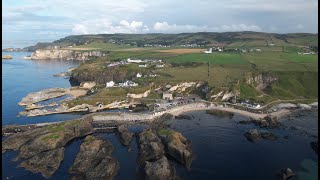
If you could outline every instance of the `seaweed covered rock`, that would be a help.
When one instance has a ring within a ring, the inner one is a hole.
[[[173,167],[170,164],[168,160],[164,155],[163,157],[155,161],[146,161],[145,169],[144,167],[146,177],[144,178],[147,180],[168,180],[173,178],[175,173],[175,171]]]
[[[63,148],[70,140],[87,135],[93,133],[93,127],[89,121],[75,120],[71,121],[67,121],[62,123],[54,124],[36,128],[23,132],[11,135],[6,139],[2,142],[2,154],[7,150],[19,150],[19,154],[15,160],[21,159],[26,160],[20,164],[23,167],[34,172],[38,172],[42,173],[46,177],[50,177],[58,168],[63,158],[64,148]]]
[[[119,137],[120,137],[120,141],[123,145],[128,146],[130,143],[132,139],[134,134],[130,132],[129,132],[127,127],[123,125],[122,125],[118,127]]]
[[[186,139],[182,134],[176,131],[172,130],[164,129],[162,129],[158,131],[158,133],[162,140],[165,146],[166,152],[172,157],[180,163],[184,165],[188,168],[192,167],[191,166],[192,160],[191,141]]]
[[[111,143],[107,141],[100,139],[95,138],[97,137],[91,136],[87,136],[82,144],[81,144],[79,153],[78,153],[74,162],[72,166],[69,171],[71,173],[78,174],[77,178],[81,177],[85,177],[85,179],[113,179],[117,172],[119,168],[119,164],[117,160],[111,156],[112,150],[113,152],[113,147]]]
[[[279,173],[280,179],[285,180],[291,179],[294,175],[295,177],[295,175],[291,169],[289,168],[285,168],[287,169],[281,169],[281,172]]]
[[[154,131],[150,130],[144,130],[143,132],[139,134],[139,150],[140,148],[139,157],[139,161],[143,168],[145,176],[145,179],[150,180],[176,179],[175,178],[175,171],[174,167],[173,167],[165,156],[164,153],[164,147],[162,144],[161,140]]]
[[[41,173],[44,177],[48,178],[59,168],[60,164],[64,157],[64,147],[61,147],[56,149],[39,153],[25,161],[20,164],[20,166],[25,168],[35,173]]]
[[[318,154],[318,141],[314,141],[316,142],[311,142],[310,144],[312,149]]]
[[[263,130],[258,131],[257,129],[251,129],[244,134],[244,135],[249,141],[253,142],[257,140],[261,139],[276,140],[278,137],[272,133],[268,131],[261,131]]]
[[[164,147],[162,143],[160,138],[158,137],[156,133],[155,133],[151,130],[146,130],[139,134],[139,146],[140,150],[139,157],[140,162],[142,163],[146,161],[154,161],[160,159],[163,155],[164,157]]]
[[[193,118],[191,116],[182,114],[174,117],[176,118],[174,119],[185,119],[190,120]]]

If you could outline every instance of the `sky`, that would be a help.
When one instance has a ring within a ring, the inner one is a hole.
[[[155,0],[76,0],[2,0],[2,42],[3,46],[22,47],[29,45],[33,45],[37,42],[50,42],[70,35],[93,34],[134,33],[171,33],[194,32],[217,32],[250,31],[281,33],[294,33],[298,32],[313,33],[318,33],[318,0],[229,0],[225,1],[219,0],[190,0],[186,1],[180,0]]]

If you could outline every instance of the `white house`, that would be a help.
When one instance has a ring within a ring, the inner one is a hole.
[[[203,52],[206,53],[212,53],[212,48],[211,48],[207,51],[207,50]]]
[[[129,63],[140,63],[143,61],[140,59],[132,59],[128,58],[127,61]]]
[[[141,76],[142,78],[142,74],[141,73],[137,73],[136,77],[140,78]]]
[[[147,67],[147,64],[143,64],[145,65],[139,65],[139,67]]]
[[[106,83],[106,87],[108,88],[109,87],[113,87],[115,85],[114,81],[110,81]]]
[[[156,67],[161,68],[165,66],[162,64],[157,64]]]
[[[173,95],[170,93],[163,93],[163,99],[168,100],[172,100],[173,99]]]

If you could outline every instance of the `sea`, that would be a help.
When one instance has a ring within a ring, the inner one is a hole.
[[[318,111],[302,111],[296,112],[290,117],[284,117],[280,119],[285,127],[278,129],[265,129],[280,137],[276,140],[259,140],[255,142],[250,142],[244,137],[244,133],[250,129],[263,129],[250,124],[240,124],[239,121],[248,120],[247,117],[236,114],[229,116],[220,116],[207,114],[204,110],[186,113],[192,119],[173,119],[166,122],[170,128],[179,131],[192,142],[193,161],[190,170],[172,160],[169,161],[175,166],[177,176],[183,180],[209,180],[213,179],[224,180],[266,180],[279,179],[276,174],[283,168],[291,168],[296,175],[295,179],[308,180],[318,179],[318,154],[310,147],[310,142],[318,140]],[[56,77],[52,75],[67,71],[70,67],[76,67],[81,63],[77,61],[45,60],[26,60],[22,58],[32,53],[20,52],[6,53],[1,53],[13,55],[13,60],[2,60],[2,125],[23,124],[62,121],[79,118],[82,114],[73,114],[51,115],[35,117],[18,117],[19,112],[24,110],[17,103],[29,93],[49,88],[59,87],[66,88],[71,86],[68,80],[62,77]],[[113,155],[119,162],[120,168],[115,179],[120,180],[132,180],[144,179],[137,162],[138,152],[137,140],[135,137],[130,145],[131,151],[126,147],[122,146],[117,135],[113,133],[96,133],[94,135],[110,141],[114,147]],[[2,179],[45,179],[38,173],[33,173],[19,166],[19,162],[12,162],[18,152],[9,151],[2,154]],[[59,168],[50,179],[71,179],[72,175],[68,172],[78,152],[83,138],[72,140],[66,145],[65,156]],[[142,125],[132,125],[128,131],[139,133],[146,127]]]

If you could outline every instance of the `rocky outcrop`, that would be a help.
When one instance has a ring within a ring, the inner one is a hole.
[[[151,130],[144,130],[143,132],[139,134],[139,142],[138,140],[140,152],[139,153],[139,162],[142,166],[145,174],[145,178],[149,180],[175,179],[175,172],[174,167],[170,164],[168,160],[164,155],[164,147],[162,143],[160,138],[158,137],[156,133]]]
[[[155,133],[151,130],[146,130],[139,134],[139,146],[140,150],[139,159],[141,163],[144,163],[146,161],[154,161],[160,159],[164,154],[164,147],[162,143],[160,138],[158,137],[156,133]]]
[[[175,119],[185,119],[190,120],[193,118],[191,116],[183,114],[179,114],[181,115],[175,116]]]
[[[82,144],[81,144],[79,153],[78,153],[74,162],[72,166],[69,171],[70,173],[74,173],[79,175],[88,179],[105,179],[110,180],[114,178],[119,168],[119,164],[117,160],[111,156],[113,150],[113,146],[110,142],[105,140],[99,139],[93,136],[87,136]]]
[[[21,102],[17,103],[21,106],[25,106],[38,102],[43,101],[54,98],[62,96],[66,94],[67,93],[66,89],[62,88],[49,88],[51,89],[47,89],[32,93],[28,94],[27,96],[23,98]]]
[[[71,140],[76,138],[85,136],[94,132],[91,122],[82,120],[74,120],[61,123],[49,125],[32,129],[27,131],[11,135],[6,139],[2,143],[2,154],[7,150],[20,150],[16,160],[20,159],[27,160],[20,164],[33,172],[40,172],[46,177],[52,175],[58,168],[60,163],[63,158],[64,146]]]
[[[12,59],[12,56],[10,55],[2,55],[2,59],[5,60],[3,59],[7,60]]]
[[[173,179],[175,172],[173,168],[170,164],[168,160],[164,155],[163,157],[155,161],[146,161],[145,170],[145,179],[148,180],[166,180]]]
[[[118,128],[119,135],[120,139],[120,141],[124,146],[128,146],[130,143],[132,139],[134,134],[130,132],[129,132],[127,127],[123,125],[120,125]]]
[[[96,87],[96,83],[93,81],[91,82],[82,82],[80,85],[80,87],[88,89],[92,89],[95,85]]]
[[[64,147],[61,147],[56,149],[39,153],[34,156],[23,162],[22,162],[20,166],[23,167],[28,170],[33,172],[34,173],[40,173],[46,178],[48,178],[53,175],[54,172],[58,169],[60,164],[64,157]]]
[[[289,168],[285,168],[287,169],[281,169],[280,173],[279,174],[281,180],[286,180],[291,179],[291,177],[295,176],[295,175],[291,169]]]
[[[271,128],[269,129],[278,128],[282,126],[282,124],[276,119],[278,118],[274,117],[273,118],[269,116],[267,116],[262,119],[252,119],[248,121],[249,120],[240,121],[237,123],[242,124],[248,124],[253,123],[253,124],[262,128]]]
[[[307,110],[310,110],[312,107],[306,104],[298,104],[299,108]]]
[[[316,142],[311,142],[310,144],[312,149],[318,154],[318,141],[314,141]]]
[[[260,90],[264,90],[267,86],[269,86],[274,82],[278,80],[278,78],[271,74],[267,73],[260,73],[256,75],[255,75],[251,72],[249,72],[245,74],[246,82],[247,84],[255,86],[256,88]]]
[[[149,90],[145,91],[146,92],[139,94],[135,94],[129,93],[128,92],[127,97],[131,98],[138,99],[146,97],[150,94],[150,90]]]
[[[278,137],[271,133],[272,132],[266,131],[261,131],[263,130],[258,131],[257,129],[249,129],[251,130],[247,131],[244,135],[247,139],[248,140],[252,142],[256,141],[257,140],[261,139],[276,140]]]
[[[192,167],[191,166],[192,160],[191,141],[187,140],[182,134],[173,130],[163,129],[158,131],[158,133],[161,138],[161,139],[165,146],[166,152],[172,157],[180,163],[184,165],[188,168]]]
[[[204,82],[200,81],[198,82],[187,82],[181,83],[171,87],[172,86],[167,86],[171,88],[167,90],[170,92],[175,92],[180,93],[184,92],[189,88],[193,87],[198,88],[203,85],[204,85]]]
[[[21,48],[6,48],[1,50],[3,51],[1,52],[20,52],[24,50]]]
[[[106,55],[105,53],[98,51],[77,51],[73,50],[57,49],[39,49],[34,52],[31,55],[30,59],[37,60],[52,59],[71,60],[90,60],[91,57],[101,57]]]

